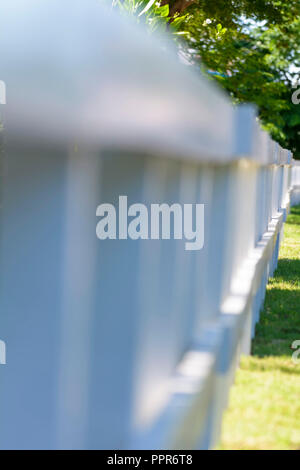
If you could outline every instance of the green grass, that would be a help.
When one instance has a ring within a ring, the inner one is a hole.
[[[294,340],[300,340],[300,206],[292,209],[285,226],[285,234],[284,241],[281,247],[278,266],[273,278],[269,280],[264,308],[259,323],[256,328],[256,336],[252,345],[252,357],[242,357],[240,368],[237,372],[235,384],[232,388],[229,407],[224,416],[221,450],[253,450],[258,449],[273,450],[280,449],[287,450],[300,449],[300,364],[294,364],[291,358],[293,351],[291,347]]]

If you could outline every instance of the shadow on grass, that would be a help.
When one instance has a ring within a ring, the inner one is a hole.
[[[287,356],[285,357],[281,356],[278,358],[274,355],[269,357],[259,358],[259,361],[255,360],[251,361],[247,361],[246,370],[253,372],[267,372],[278,371],[286,374],[295,375],[300,375],[300,366],[296,367],[296,366],[291,360],[291,356]],[[251,356],[254,358],[256,356]]]
[[[256,328],[256,335],[252,345],[252,351],[253,355],[261,357],[272,355],[273,356],[291,356],[293,351],[291,348],[293,341],[300,340],[300,260],[295,260],[283,259],[279,261],[274,278],[270,279],[269,286],[267,292],[263,311],[261,313],[260,320]],[[282,288],[279,286],[282,282]]]
[[[292,281],[295,285],[297,283],[300,291],[300,259],[290,259],[283,258],[279,262],[273,278],[270,280],[280,281],[288,282]],[[300,252],[300,246],[299,249]],[[300,304],[299,307],[300,310]],[[300,244],[300,239],[299,242]]]
[[[300,225],[300,206],[296,206],[291,208],[291,211],[285,223],[287,225]]]

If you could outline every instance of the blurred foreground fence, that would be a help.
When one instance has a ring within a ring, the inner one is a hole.
[[[0,448],[153,448],[210,448],[218,442],[222,417],[240,354],[249,353],[251,340],[264,298],[266,284],[276,265],[283,224],[290,207],[291,177],[291,154],[277,145],[260,129],[253,109],[247,106],[233,107],[219,90],[181,63],[164,38],[153,39],[129,23],[107,13],[95,2],[82,2],[80,7],[71,2],[45,2],[41,6],[29,1],[17,17],[9,6],[1,8],[2,27],[0,33],[1,79],[6,82],[5,141],[2,165],[0,336],[7,348],[7,364],[0,367]],[[205,247],[199,251],[184,251],[184,240],[98,240],[96,236],[96,207],[102,203],[118,204],[119,195],[127,195],[129,203],[205,204]]]

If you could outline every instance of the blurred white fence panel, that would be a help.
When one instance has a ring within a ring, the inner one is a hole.
[[[7,364],[0,367],[0,448],[73,448],[78,449],[179,448],[212,448],[219,439],[222,416],[240,353],[249,353],[251,340],[264,298],[266,284],[276,265],[283,223],[289,210],[291,154],[274,143],[260,128],[253,107],[233,107],[222,92],[179,61],[165,37],[153,38],[129,22],[105,11],[97,2],[51,1],[37,2],[33,0],[0,7],[1,21],[0,39],[1,79],[6,83],[5,128],[5,146],[1,175],[1,234],[0,337],[7,345]],[[185,240],[99,240],[96,236],[96,207],[102,203],[118,204],[120,195],[128,196],[128,204],[205,204],[204,247],[199,251],[185,251]]]
[[[300,162],[294,160],[291,175],[291,182],[292,188],[291,199],[291,203],[292,205],[296,205],[300,204]]]

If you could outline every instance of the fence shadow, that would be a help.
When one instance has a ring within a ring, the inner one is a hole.
[[[293,350],[291,346],[294,340],[300,340],[300,260],[296,259],[287,259],[285,258],[280,260],[274,276],[270,281],[270,286],[267,292],[264,307],[260,317],[260,321],[256,327],[256,335],[252,345],[252,352],[254,356],[264,357],[267,356],[286,356],[291,357]]]

